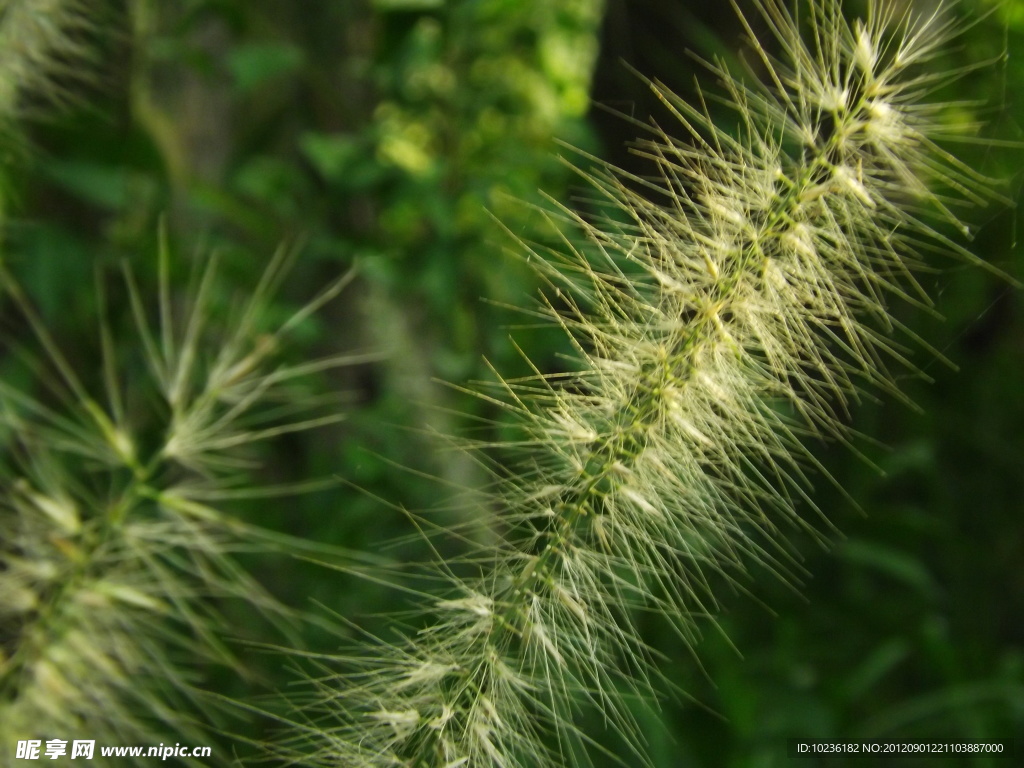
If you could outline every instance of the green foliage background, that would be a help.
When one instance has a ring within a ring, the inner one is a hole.
[[[110,286],[112,325],[127,330],[131,314],[115,273],[125,258],[152,287],[158,221],[166,219],[183,287],[196,254],[218,250],[226,264],[217,304],[252,286],[280,242],[301,243],[301,255],[275,310],[283,314],[353,265],[359,276],[341,299],[303,327],[289,359],[342,351],[381,351],[382,359],[323,375],[322,387],[344,393],[347,418],[341,425],[283,439],[262,456],[265,481],[340,478],[334,490],[238,505],[234,512],[259,525],[351,550],[381,552],[383,542],[409,537],[382,551],[397,561],[425,556],[402,509],[444,508],[456,487],[483,483],[478,467],[446,449],[448,433],[487,436],[470,417],[496,417],[479,401],[437,384],[486,377],[485,357],[508,377],[525,367],[509,336],[545,370],[558,370],[561,339],[534,329],[508,305],[531,306],[540,287],[501,227],[526,240],[550,239],[533,207],[547,196],[570,203],[580,189],[560,155],[580,160],[564,143],[624,165],[637,163],[622,147],[637,127],[597,106],[670,127],[669,119],[622,62],[687,94],[701,69],[692,56],[738,58],[737,25],[727,4],[699,11],[678,0],[454,0],[265,0],[113,1],[93,4],[95,61],[87,79],[64,76],[65,105],[30,122],[24,147],[8,139],[3,167],[4,257],[83,376],[99,381],[96,278]],[[936,257],[926,284],[944,320],[900,309],[903,319],[959,371],[918,350],[913,357],[926,375],[903,382],[908,402],[860,402],[851,415],[865,460],[833,445],[818,452],[835,482],[819,477],[816,502],[838,531],[816,521],[821,539],[792,531],[793,566],[787,583],[756,569],[739,594],[723,582],[721,614],[702,623],[704,638],[691,650],[653,622],[649,634],[681,690],[656,714],[641,710],[655,766],[782,766],[786,737],[983,740],[1024,736],[1024,313],[1020,292],[998,277]],[[996,7],[964,1],[951,10],[972,25],[940,65],[991,64],[964,74],[948,98],[964,101],[964,118],[986,120],[985,136],[1020,141],[1024,109],[1024,4],[1010,0]],[[372,616],[403,603],[385,590],[299,559],[251,555],[245,563],[285,603],[375,626]],[[1017,278],[1024,278],[1016,211],[993,208],[972,212],[976,253]],[[203,669],[228,696],[249,697],[285,687],[293,677],[279,656],[256,654],[260,685]],[[1021,151],[983,142],[958,149],[975,168],[1007,179],[1007,196],[1019,197]],[[7,350],[0,364],[8,381],[41,388],[12,351],[30,339],[11,311],[5,313]],[[245,753],[244,739],[268,735],[270,720],[226,720],[215,754]],[[303,640],[313,650],[332,651],[342,640],[313,625]],[[238,615],[239,636],[248,641],[276,642]]]

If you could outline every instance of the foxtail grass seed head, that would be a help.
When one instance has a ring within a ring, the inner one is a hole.
[[[91,739],[106,745],[157,743],[171,736],[196,744],[209,743],[200,726],[219,722],[216,708],[201,690],[201,666],[224,665],[241,673],[243,666],[224,639],[230,632],[222,612],[224,601],[241,601],[288,636],[295,614],[277,603],[234,559],[237,551],[269,546],[270,538],[220,508],[219,499],[278,494],[289,489],[252,485],[251,444],[339,420],[338,414],[317,415],[317,402],[296,405],[290,382],[348,362],[345,356],[285,365],[273,355],[291,329],[344,288],[344,277],[277,327],[269,326],[264,307],[288,267],[289,253],[280,252],[238,314],[226,322],[214,320],[209,294],[217,278],[214,260],[205,268],[191,302],[171,290],[167,248],[161,248],[155,324],[131,272],[124,273],[137,327],[134,348],[142,351],[144,375],[126,380],[111,329],[100,324],[104,396],[98,397],[63,354],[15,280],[0,267],[4,296],[20,309],[41,348],[56,401],[43,400],[0,382],[0,423],[4,436],[0,483],[0,740],[8,748],[25,738]],[[127,407],[125,392],[150,394]]]
[[[89,38],[94,29],[95,8],[89,0],[0,0],[0,128],[34,109],[28,98],[36,103],[60,104],[71,99],[67,83],[81,79],[88,70],[82,63],[92,58],[94,48]]]
[[[902,4],[873,3],[865,19],[847,23],[837,0],[806,0],[794,11],[778,0],[757,0],[757,11],[771,40],[752,40],[761,81],[747,82],[710,63],[737,126],[729,131],[718,127],[703,104],[688,104],[654,81],[650,85],[676,120],[673,130],[654,129],[638,150],[658,168],[656,182],[609,167],[582,173],[604,210],[589,219],[562,208],[552,215],[579,228],[588,243],[540,253],[523,244],[549,284],[553,297],[541,312],[565,330],[577,350],[574,372],[500,381],[480,395],[502,406],[521,425],[520,464],[496,478],[497,494],[481,508],[498,508],[499,543],[438,568],[449,593],[424,605],[424,620],[339,661],[340,673],[317,677],[320,700],[308,710],[291,753],[306,764],[337,766],[417,766],[525,768],[585,763],[589,740],[575,723],[581,707],[596,707],[642,761],[643,747],[630,699],[652,696],[660,681],[634,617],[639,610],[661,613],[688,643],[696,634],[694,618],[714,613],[713,578],[740,576],[753,560],[784,569],[780,529],[801,524],[795,505],[810,502],[808,474],[816,463],[802,442],[808,436],[844,441],[846,409],[864,388],[895,389],[889,368],[906,364],[886,305],[893,300],[929,301],[912,275],[928,242],[973,259],[930,226],[929,215],[958,225],[951,200],[981,201],[992,184],[934,143],[951,132],[929,95],[945,78],[927,66],[955,30],[943,11],[917,16]]]

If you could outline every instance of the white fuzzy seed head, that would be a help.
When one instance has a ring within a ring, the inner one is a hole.
[[[782,523],[802,524],[793,500],[808,497],[806,467],[813,462],[798,435],[846,440],[845,408],[863,386],[894,387],[884,361],[900,357],[882,332],[891,327],[886,300],[912,292],[915,256],[896,247],[935,235],[920,213],[922,199],[948,216],[931,184],[972,191],[981,181],[931,144],[935,109],[914,107],[923,85],[908,68],[932,55],[945,26],[916,26],[875,4],[866,23],[847,24],[837,0],[805,0],[798,15],[779,0],[761,0],[756,4],[776,42],[755,46],[766,81],[748,84],[715,67],[741,129],[720,131],[703,106],[690,106],[658,84],[650,85],[678,121],[679,138],[655,129],[639,150],[655,167],[644,180],[607,166],[582,175],[614,214],[590,220],[563,208],[558,223],[575,222],[590,247],[571,241],[550,261],[528,252],[558,296],[541,311],[568,334],[577,354],[570,373],[498,381],[482,395],[520,421],[522,462],[495,478],[493,544],[441,569],[452,596],[428,604],[424,628],[361,662],[325,690],[332,719],[312,762],[334,767],[342,757],[359,766],[423,765],[552,768],[585,762],[588,740],[572,719],[582,706],[592,706],[638,752],[643,753],[633,702],[653,695],[656,677],[634,616],[651,609],[673,623],[682,638],[696,637],[692,616],[713,612],[710,572],[737,578],[751,561],[774,556]],[[391,720],[414,709],[420,718],[403,739]],[[365,728],[366,713],[393,713],[375,729]],[[460,565],[473,575],[452,576]]]

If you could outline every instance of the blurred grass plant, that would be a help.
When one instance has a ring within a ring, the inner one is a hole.
[[[94,29],[90,16],[90,3],[86,0],[3,0],[0,4],[0,121],[5,128],[31,110],[31,105],[61,103],[69,97],[68,81],[82,77],[90,69],[81,65],[93,56],[95,48],[88,39]]]
[[[598,740],[579,726],[581,711],[593,706],[641,762],[645,749],[632,702],[651,699],[662,685],[654,651],[646,645],[637,616],[651,611],[667,619],[685,643],[695,639],[698,620],[716,612],[712,584],[722,576],[738,580],[754,561],[785,575],[784,527],[804,526],[795,505],[810,501],[808,473],[818,466],[804,439],[848,442],[848,406],[867,389],[898,394],[891,368],[911,369],[888,306],[895,299],[928,308],[930,299],[914,278],[929,250],[947,250],[975,264],[980,260],[942,234],[942,222],[967,232],[954,211],[959,204],[985,202],[994,184],[935,144],[976,126],[949,127],[942,115],[952,105],[927,101],[928,95],[962,73],[930,70],[929,64],[957,30],[941,10],[919,16],[896,5],[872,4],[865,20],[847,24],[838,0],[808,0],[792,11],[779,0],[760,0],[755,7],[772,43],[761,43],[747,24],[763,79],[750,85],[712,63],[735,124],[729,129],[704,104],[686,104],[655,82],[650,85],[676,118],[681,139],[658,127],[637,149],[658,168],[654,180],[605,167],[583,175],[594,191],[596,214],[584,218],[563,207],[553,218],[576,224],[590,245],[548,250],[521,244],[553,290],[538,316],[563,328],[577,349],[572,371],[499,381],[479,394],[519,422],[522,436],[500,446],[521,453],[509,470],[494,470],[495,490],[476,505],[477,514],[493,514],[498,541],[432,567],[433,590],[421,593],[420,615],[396,620],[393,639],[381,639],[338,660],[345,671],[317,675],[318,698],[293,745],[300,760],[330,766],[558,766],[583,763]],[[428,538],[460,535],[443,527]]]
[[[60,104],[69,101],[72,90],[66,87],[70,81],[85,78],[90,69],[82,64],[93,56],[94,48],[87,39],[92,29],[86,0],[0,0],[0,143],[0,235],[6,222],[8,202],[9,168],[11,158],[17,156],[21,142],[20,122],[44,105]]]
[[[2,273],[3,294],[13,301],[46,357],[30,367],[46,389],[38,393],[0,383],[0,417],[5,455],[0,481],[0,738],[5,750],[24,738],[94,739],[101,745],[140,744],[179,739],[208,745],[210,723],[220,722],[214,697],[203,693],[202,669],[214,663],[245,677],[246,669],[228,641],[246,634],[224,618],[231,600],[248,605],[249,626],[268,620],[294,642],[295,613],[279,604],[236,562],[238,552],[277,550],[285,540],[233,518],[224,505],[240,498],[264,498],[298,490],[257,484],[253,477],[260,442],[340,420],[337,403],[295,388],[296,382],[354,359],[340,356],[285,365],[276,359],[290,332],[343,289],[348,276],[329,284],[313,301],[275,325],[268,324],[268,303],[287,269],[289,254],[283,249],[271,263],[254,292],[219,321],[210,300],[217,277],[215,258],[198,271],[190,304],[171,292],[168,248],[161,247],[155,323],[129,269],[124,278],[137,332],[133,343],[115,339],[105,321],[100,328],[103,398],[95,397],[6,269]]]

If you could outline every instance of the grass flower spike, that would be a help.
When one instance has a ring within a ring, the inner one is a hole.
[[[589,247],[530,253],[553,289],[542,315],[565,329],[578,353],[574,372],[503,381],[484,395],[515,416],[522,429],[519,463],[497,479],[498,491],[481,509],[499,508],[494,525],[500,541],[436,572],[449,592],[423,607],[425,618],[396,629],[401,637],[339,661],[346,669],[317,679],[322,695],[296,745],[307,764],[362,767],[517,768],[585,763],[589,739],[577,724],[580,710],[594,706],[642,760],[643,749],[629,700],[654,695],[658,674],[635,620],[638,611],[655,611],[674,623],[685,641],[695,636],[695,619],[715,611],[714,582],[721,575],[738,577],[753,560],[785,567],[779,539],[783,526],[800,524],[795,504],[809,500],[807,473],[816,464],[802,441],[808,437],[844,440],[845,409],[865,386],[896,390],[887,368],[906,365],[886,305],[894,299],[928,303],[912,274],[924,247],[961,251],[926,223],[929,214],[956,223],[949,197],[975,202],[987,181],[935,145],[945,132],[940,106],[925,100],[944,78],[921,69],[953,31],[943,14],[918,17],[875,3],[864,21],[847,24],[837,0],[807,0],[796,14],[776,0],[760,0],[757,8],[773,42],[753,43],[762,82],[748,85],[714,64],[736,126],[727,131],[706,105],[690,105],[652,84],[677,121],[674,132],[658,130],[638,148],[658,168],[655,182],[608,168],[584,175],[597,196],[598,215],[558,214],[584,231]]]
[[[0,121],[6,122],[21,116],[24,109],[23,97],[60,102],[67,97],[58,80],[82,77],[81,62],[91,57],[94,49],[87,38],[94,28],[89,16],[89,4],[81,0],[1,0],[0,5]]]
[[[269,328],[262,309],[288,261],[281,253],[238,314],[221,326],[211,309],[211,291],[217,275],[212,262],[204,271],[184,322],[173,308],[186,304],[169,289],[167,249],[161,253],[158,323],[155,330],[131,274],[126,290],[135,313],[139,355],[126,363],[105,323],[100,334],[104,399],[97,398],[57,345],[12,277],[3,272],[3,291],[16,304],[44,350],[50,393],[31,394],[0,383],[0,432],[4,449],[0,483],[0,739],[8,747],[25,738],[92,739],[103,745],[154,744],[173,738],[208,745],[215,708],[202,693],[204,667],[223,664],[241,674],[244,668],[230,648],[224,600],[241,601],[286,632],[293,618],[236,563],[235,553],[268,546],[274,538],[232,517],[220,502],[230,498],[260,496],[285,490],[252,486],[253,445],[277,435],[337,420],[339,416],[308,417],[321,402],[307,400],[299,407],[291,382],[349,360],[341,357],[290,365],[273,363],[278,339],[344,287],[341,279],[277,328]],[[191,713],[204,712],[202,727]]]

